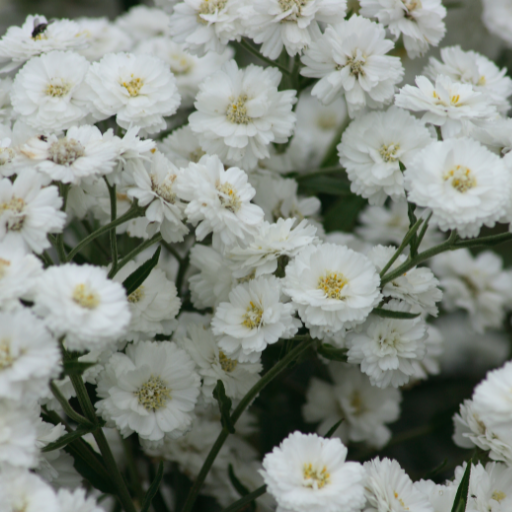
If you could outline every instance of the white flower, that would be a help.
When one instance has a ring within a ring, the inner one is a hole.
[[[169,17],[167,13],[162,10],[144,5],[136,5],[120,16],[115,19],[115,24],[131,37],[135,42],[144,41],[154,37],[165,36],[169,37]]]
[[[227,251],[227,255],[234,268],[234,275],[241,278],[253,273],[256,277],[266,274],[274,273],[278,265],[278,259],[283,256],[293,258],[303,249],[318,242],[316,235],[316,227],[303,220],[297,226],[294,218],[284,219],[280,218],[274,223],[263,222],[253,240],[243,246],[237,245],[230,247]]]
[[[362,211],[358,219],[360,226],[356,227],[355,231],[366,243],[383,244],[393,243],[398,247],[409,230],[410,226],[410,221],[408,215],[408,206],[406,201],[391,202],[389,209],[385,207],[369,206]],[[443,241],[443,236],[430,223],[421,244],[421,248],[429,248],[439,244]],[[417,217],[421,216],[425,217],[424,210],[418,208],[414,211]]]
[[[341,164],[345,167],[348,176],[351,182],[351,191],[369,199],[370,204],[382,206],[389,195],[395,201],[405,198],[403,175],[399,164],[408,166],[418,151],[433,141],[432,137],[423,123],[419,121],[407,112],[392,106],[385,112],[373,112],[362,116],[353,121],[344,132],[338,150]]]
[[[59,376],[60,368],[60,352],[57,342],[46,329],[43,323],[28,310],[19,308],[16,312],[0,313],[0,397],[12,400],[24,400],[28,397],[38,398],[46,393],[50,378],[55,378]]]
[[[132,45],[132,40],[130,35],[111,22],[106,17],[98,18],[80,18],[76,19],[81,32],[85,34],[87,46],[76,51],[90,61],[100,60],[105,54],[129,50]]]
[[[262,366],[258,361],[250,363],[238,361],[229,357],[220,349],[211,329],[199,325],[191,324],[187,330],[187,337],[181,338],[175,337],[180,347],[187,351],[197,366],[197,371],[202,379],[201,391],[206,402],[214,402],[213,391],[219,379],[223,382],[227,396],[235,400],[240,400],[252,387],[258,381]]]
[[[96,503],[96,500],[92,497],[87,498],[85,489],[79,488],[72,492],[66,489],[59,489],[57,496],[60,512],[104,512],[104,509],[99,507]]]
[[[40,261],[32,254],[27,254],[19,248],[8,243],[0,243],[0,310],[7,311],[15,309],[20,306],[19,298],[30,298],[38,278],[42,272],[42,266]]]
[[[240,40],[241,32],[239,13],[240,0],[185,0],[176,5],[170,19],[170,33],[173,40],[177,43],[183,43],[185,48],[200,56],[210,51],[221,53],[225,50],[227,43],[231,40]]]
[[[489,451],[489,457],[494,460],[503,461],[512,467],[512,434],[509,429],[500,429],[500,435],[488,428],[481,417],[475,409],[472,400],[466,400],[460,406],[460,411],[453,416],[454,428],[453,441],[458,446],[465,448],[473,448],[477,446],[483,450]]]
[[[196,163],[206,154],[199,143],[197,135],[192,131],[189,125],[187,125],[174,131],[158,143],[158,149],[179,168],[187,167],[190,162]]]
[[[342,442],[358,442],[365,441],[372,446],[380,448],[386,444],[391,437],[391,431],[384,425],[398,420],[400,412],[401,392],[393,388],[380,389],[372,386],[367,376],[360,372],[358,368],[342,363],[330,363],[328,367],[329,373],[335,381],[333,385],[314,377],[310,382],[306,395],[306,402],[302,410],[306,422],[320,422],[316,432],[325,434],[334,425],[339,421],[344,420],[332,435],[341,438]]]
[[[512,46],[512,33],[510,29],[512,22],[512,7],[508,0],[483,0],[483,11],[482,20],[486,28],[493,34],[501,38],[509,47]]]
[[[323,35],[311,44],[305,52],[302,61],[305,66],[301,71],[301,75],[322,79],[313,87],[312,95],[317,97],[325,104],[331,103],[339,94],[344,93],[347,101],[350,116],[353,117],[357,111],[367,106],[371,108],[380,108],[392,101],[396,84],[402,80],[403,70],[399,58],[384,55],[394,48],[393,43],[385,38],[384,27],[354,14],[346,21],[334,26],[328,25]]]
[[[401,512],[405,510],[412,512],[435,512],[432,506],[429,502],[426,495],[416,489],[410,478],[400,466],[397,461],[386,458],[380,460],[376,458],[365,463],[364,466],[366,473],[365,489],[368,502],[364,512]]]
[[[209,52],[202,57],[198,57],[184,50],[183,45],[178,44],[166,37],[158,37],[143,41],[132,51],[137,54],[145,54],[157,56],[169,65],[172,72],[175,75],[177,87],[182,99],[181,107],[191,107],[199,90],[199,84],[206,78],[220,69],[222,65],[233,57],[233,50],[228,46],[223,53]]]
[[[417,76],[415,80],[416,86],[405,85],[395,97],[395,104],[400,107],[414,111],[427,111],[423,116],[423,121],[441,127],[443,138],[455,137],[461,134],[468,135],[476,124],[493,119],[496,115],[496,109],[488,95],[475,90],[471,84],[454,81],[448,76],[438,75],[435,81],[435,86],[426,76]]]
[[[361,509],[364,504],[364,471],[362,466],[355,462],[346,462],[347,449],[338,438],[325,439],[313,434],[304,434],[294,431],[278,446],[265,456],[261,473],[267,486],[267,491],[274,496],[278,503],[279,510],[299,512],[336,512],[341,510],[348,512],[355,512]]]
[[[55,267],[48,268],[39,280],[35,296],[35,312],[44,319],[45,323],[56,336],[65,336],[65,344],[69,349],[82,351],[101,347],[120,338],[130,323],[130,313],[124,288],[120,284],[107,279],[106,269],[86,264],[81,266],[71,263]]]
[[[128,346],[125,354],[119,353],[114,354],[107,365],[98,383],[98,393],[103,399],[96,403],[99,414],[118,428],[124,438],[135,431],[141,438],[153,441],[162,440],[167,433],[175,437],[182,434],[189,428],[192,418],[191,414],[199,394],[200,378],[194,370],[194,364],[185,351],[178,348],[174,342],[161,342],[141,341]]]
[[[491,227],[504,215],[510,195],[511,185],[510,174],[500,158],[470,138],[462,138],[434,142],[419,152],[404,173],[405,185],[408,192],[408,200],[420,206],[431,208],[433,213],[432,222],[438,225],[443,231],[457,229],[461,237],[476,237],[483,225]]]
[[[301,318],[308,328],[314,328],[322,332],[326,330],[333,332],[362,323],[381,298],[378,288],[380,279],[373,264],[364,256],[348,248],[331,244],[324,244],[317,246],[309,246],[302,250],[286,267],[286,275],[283,285],[284,292],[289,295]]]
[[[177,196],[177,182],[180,172],[162,153],[155,152],[152,156],[149,164],[142,160],[134,160],[132,164],[132,175],[136,186],[128,189],[128,196],[138,199],[138,204],[143,207],[148,206],[145,211],[145,215],[149,222],[148,233],[152,235],[159,229],[164,240],[170,243],[183,241],[184,235],[188,233],[188,229],[182,221],[185,206]]]
[[[27,169],[18,175],[13,184],[9,179],[0,179],[0,242],[17,246],[21,248],[26,252],[32,251],[38,253],[49,247],[50,243],[47,238],[47,233],[57,233],[62,231],[66,217],[65,213],[60,211],[62,200],[59,196],[57,187],[53,186],[42,187],[48,182],[45,178],[31,169]]]
[[[0,80],[0,122],[8,124],[13,116],[12,103],[11,105],[10,94],[12,89],[13,81],[11,77],[7,77]]]
[[[247,175],[237,167],[232,167],[225,170],[218,156],[205,155],[196,163],[192,163],[180,173],[174,187],[179,198],[189,202],[185,210],[185,214],[189,222],[197,226],[195,235],[198,240],[202,240],[211,232],[219,235],[223,243],[228,244],[233,243],[237,238],[244,239],[249,235],[255,234],[256,227],[263,221],[263,211],[257,206],[250,203],[255,193],[254,189],[248,182]]]
[[[191,299],[195,307],[199,309],[214,307],[220,303],[228,301],[229,292],[237,282],[233,277],[231,268],[227,259],[219,252],[215,248],[199,244],[195,244],[190,251],[190,265],[195,268],[199,269],[199,273],[195,274],[189,278],[189,285],[191,293]]]
[[[24,400],[21,402],[0,398],[0,467],[22,467],[27,468],[35,466],[37,461],[36,434],[36,428],[32,411],[33,407],[38,406],[30,400]],[[14,472],[12,469],[6,473]]]
[[[182,302],[177,296],[176,284],[168,280],[162,269],[154,268],[142,284],[128,296],[128,300],[131,318],[125,337],[130,340],[137,340],[150,338],[158,334],[171,334],[174,326],[174,319],[178,313]],[[114,276],[114,281],[121,283],[139,267],[134,261],[130,261]]]
[[[249,170],[256,167],[258,160],[269,157],[269,143],[285,143],[292,133],[296,118],[291,108],[295,102],[296,91],[288,90],[279,92],[277,88],[282,78],[281,73],[274,67],[262,68],[251,64],[241,71],[233,59],[218,71],[203,81],[200,85],[195,104],[197,111],[191,114],[189,118],[190,129],[198,134],[200,143],[206,152],[218,155],[222,161],[231,165],[239,165]]]
[[[484,56],[473,51],[464,51],[458,46],[444,47],[441,51],[442,62],[430,56],[429,64],[425,70],[426,75],[435,80],[438,75],[445,75],[458,82],[471,84],[475,90],[481,92],[490,98],[492,104],[497,108],[500,113],[505,114],[510,108],[510,103],[506,100],[512,93],[512,79],[506,76],[506,68],[500,70],[493,62]]]
[[[180,103],[180,98],[173,75],[164,62],[156,57],[145,55],[136,55],[124,53],[106,54],[100,61],[92,63],[86,78],[86,82],[89,87],[86,94],[96,119],[105,119],[116,114],[116,123],[123,128],[128,129],[135,125],[142,129],[146,133],[156,133],[167,127],[162,116],[169,116],[175,113]]]
[[[389,386],[400,387],[421,372],[419,365],[426,353],[426,347],[427,331],[425,322],[420,317],[412,319],[402,319],[371,317],[360,332],[351,332],[347,334],[348,362],[354,364],[360,364],[362,372],[368,375],[372,384],[382,388]],[[387,305],[386,309],[401,312],[409,312],[410,308],[406,305],[395,300],[391,300]]]
[[[502,367],[488,373],[485,380],[476,387],[473,396],[474,411],[485,421],[486,426],[499,435],[501,430],[509,433],[512,425],[512,403],[510,390],[512,389],[512,362],[508,362]]]
[[[89,67],[88,61],[83,57],[73,52],[64,52],[56,51],[32,59],[16,74],[11,94],[11,99],[14,111],[26,123],[39,130],[50,130],[55,131],[68,128],[81,122],[89,113],[89,108],[84,99],[84,87],[83,83]]]
[[[25,512],[60,512],[59,503],[55,492],[51,486],[38,476],[28,471],[12,470],[0,472],[0,496],[2,500],[2,505],[7,512],[23,510]]]
[[[229,302],[223,302],[216,309],[212,322],[212,330],[215,335],[220,336],[219,346],[228,356],[236,358],[241,362],[257,362],[262,351],[269,345],[275,343],[281,338],[290,338],[297,332],[300,322],[293,318],[294,309],[291,304],[281,302],[281,281],[272,275],[255,279],[238,285],[229,293]]]
[[[470,324],[470,316],[460,311],[452,314],[445,315],[436,320],[433,325],[439,330],[443,338],[450,341],[445,343],[443,353],[440,362],[444,375],[468,375],[483,374],[488,370],[500,366],[507,360],[510,348],[506,333],[502,331],[486,331],[484,336]]]
[[[60,138],[54,135],[47,137],[33,137],[19,149],[21,153],[35,164],[35,169],[47,175],[53,180],[78,185],[83,178],[108,174],[113,171],[120,153],[120,147],[111,130],[104,134],[95,126],[87,125],[68,129],[66,135]]]
[[[0,62],[6,62],[0,69],[1,73],[6,73],[17,68],[32,57],[55,50],[68,50],[80,48],[86,45],[86,36],[75,21],[65,19],[48,21],[43,15],[29,15],[21,27],[13,26],[9,27],[7,31],[0,41]]]
[[[360,15],[367,17],[376,17],[381,24],[387,27],[396,39],[402,34],[405,48],[409,57],[414,58],[422,55],[429,49],[429,45],[437,46],[447,30],[443,21],[446,15],[446,9],[442,4],[441,0],[360,0],[361,8]]]
[[[423,267],[414,267],[386,284],[382,290],[383,296],[392,298],[402,300],[411,306],[411,312],[427,313],[433,316],[437,316],[438,310],[436,303],[442,300],[443,295],[441,291],[438,287],[439,283],[430,269]],[[373,247],[367,255],[379,272],[390,261],[396,251],[395,247],[378,245]],[[387,272],[393,271],[407,260],[406,256],[401,254],[391,266]]]
[[[254,202],[264,210],[265,214],[265,219],[269,222],[277,221],[281,218],[286,219],[295,218],[297,223],[307,217],[311,217],[315,218],[321,208],[321,201],[316,197],[297,197],[298,182],[293,179],[284,179],[269,173],[259,174],[254,173],[249,176],[251,181],[256,190]]]
[[[439,485],[430,480],[421,480],[414,483],[415,489],[426,496],[433,508],[434,512],[450,512],[454,502],[458,486],[452,482],[447,482],[446,485]]]
[[[487,463],[485,467],[479,462],[476,464],[472,465],[468,493],[468,501],[466,510],[469,512],[507,512],[512,506],[512,468],[500,463],[493,462]],[[466,463],[456,468],[455,473],[455,483],[459,484],[462,478],[466,468]]]
[[[488,328],[501,328],[505,315],[504,309],[512,304],[512,272],[503,270],[503,264],[500,257],[490,251],[485,251],[473,256],[468,249],[462,249],[455,252],[448,252],[438,255],[432,259],[431,266],[435,274],[439,277],[441,286],[444,290],[443,305],[448,311],[455,311],[458,307],[468,311],[468,318],[474,330],[481,333]]]
[[[246,2],[246,7],[241,8],[240,12],[247,35],[257,43],[263,43],[260,49],[262,54],[274,60],[278,58],[282,51],[284,45],[288,54],[293,56],[310,46],[313,41],[321,34],[319,22],[336,23],[343,21],[346,13],[347,1],[342,0],[261,0],[257,2]]]

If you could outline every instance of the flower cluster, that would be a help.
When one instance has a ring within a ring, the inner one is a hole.
[[[141,510],[192,512],[199,492],[215,499],[220,508],[286,512],[444,512],[463,509],[453,501],[465,496],[468,512],[512,511],[512,365],[505,333],[512,309],[512,273],[498,253],[472,249],[512,240],[512,122],[508,116],[512,86],[508,72],[480,52],[446,46],[420,70],[410,62],[441,43],[450,19],[441,0],[159,0],[156,7],[137,6],[110,22],[107,18],[51,19],[33,14],[0,37],[0,512],[134,512]],[[483,455],[457,467],[451,481],[411,480],[409,463],[373,455],[393,441],[392,423],[408,416],[415,390],[431,390],[424,381],[437,374],[436,387],[458,379],[473,363],[485,378],[455,416],[454,443],[463,448],[478,447]],[[483,19],[488,29],[510,43],[512,13],[505,3],[484,1]]]

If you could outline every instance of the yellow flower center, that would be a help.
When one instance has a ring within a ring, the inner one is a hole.
[[[204,19],[201,15],[210,15],[222,10],[227,4],[227,0],[203,0],[197,12],[197,19],[199,23],[207,25],[208,21]]]
[[[171,72],[176,76],[182,76],[187,75],[191,72],[195,65],[193,60],[187,56],[179,54],[172,54],[171,57],[173,59],[170,66]]]
[[[366,63],[366,59],[362,56],[358,56],[354,57],[348,58],[347,57],[345,65],[350,67],[350,71],[356,78],[360,76],[365,76],[364,66]]]
[[[503,501],[507,496],[503,491],[495,490],[494,490],[491,496],[492,499],[499,502]]]
[[[337,118],[335,112],[325,112],[317,117],[316,124],[320,129],[324,131],[328,131],[332,130],[337,127]]]
[[[401,498],[399,498],[399,496],[397,492],[395,490],[394,495],[395,499],[397,499],[400,504],[403,508],[405,510],[409,510],[409,508],[405,506],[405,504]]]
[[[324,275],[319,277],[318,282],[317,288],[323,290],[327,298],[341,300],[345,299],[343,294],[342,296],[342,290],[348,282],[344,275],[340,273],[335,273],[330,271],[326,271]]]
[[[128,302],[133,303],[137,303],[141,301],[145,296],[144,285],[141,285],[134,291],[128,296]]]
[[[247,114],[247,109],[245,105],[248,98],[246,94],[242,95],[239,95],[237,99],[230,98],[230,103],[227,108],[226,112],[226,116],[228,120],[232,123],[237,124],[242,124],[246,125],[250,122],[251,118]]]
[[[232,213],[236,213],[241,207],[241,201],[236,191],[229,182],[225,182],[225,183],[217,185],[217,189],[219,193],[219,197],[221,205],[226,209],[232,212]]]
[[[66,96],[70,91],[73,85],[72,83],[63,79],[53,79],[51,83],[48,84],[45,90],[45,95],[53,97],[58,98]]]
[[[308,464],[306,463],[303,468],[303,472],[304,482],[302,486],[317,489],[321,489],[326,485],[330,483],[330,476],[325,465],[321,471],[313,467],[311,463]]]
[[[8,368],[12,365],[15,359],[11,354],[10,347],[10,340],[4,339],[0,339],[0,370]]]
[[[120,84],[128,91],[128,92],[131,97],[137,97],[140,93],[140,91],[144,84],[143,80],[140,78],[132,78],[129,82],[125,81]],[[133,77],[133,74],[130,76]]]
[[[353,409],[352,415],[356,416],[360,416],[365,410],[364,403],[362,399],[361,395],[358,390],[355,390],[352,395],[350,400],[350,404]]]
[[[22,198],[18,198],[14,196],[11,200],[5,203],[0,203],[0,215],[3,211],[7,211],[11,212],[11,218],[8,219],[7,224],[7,229],[10,231],[20,231],[22,228],[24,223],[25,217],[23,214],[25,203]]]
[[[255,304],[251,301],[249,306],[247,307],[246,312],[243,316],[242,324],[249,329],[254,329],[259,328],[262,322],[263,309]]]
[[[69,166],[75,162],[79,158],[85,156],[85,148],[81,143],[74,139],[63,138],[53,143],[52,143],[48,151],[48,160],[55,162],[56,164]]]
[[[195,163],[197,163],[206,153],[202,148],[198,148],[189,153],[189,160]]]
[[[138,403],[144,407],[148,411],[155,411],[165,406],[166,402],[171,399],[171,390],[167,387],[167,383],[162,380],[160,376],[155,376],[151,375],[150,379],[141,386],[135,393],[138,399]]]
[[[73,291],[72,298],[73,301],[83,308],[92,310],[96,308],[100,303],[100,299],[99,295],[86,284],[84,283],[76,285]]]
[[[161,184],[159,183],[156,174],[150,174],[151,186],[153,191],[166,201],[174,205],[176,199],[176,195],[173,190],[173,184],[176,179],[176,175],[168,175]]]
[[[457,165],[457,166],[445,173],[443,177],[444,180],[449,182],[459,193],[464,193],[476,186],[477,183],[475,178],[472,174],[470,169],[463,166]]]
[[[11,262],[7,260],[0,258],[0,279],[4,277],[7,271],[7,269],[11,264]]]
[[[10,162],[14,158],[16,154],[14,150],[10,147],[2,147],[4,148],[0,148],[0,165],[4,165]]]
[[[382,158],[384,162],[388,163],[389,162],[396,162],[398,159],[396,155],[400,148],[399,144],[390,143],[389,145],[383,144],[379,151]]]
[[[227,373],[233,372],[239,362],[236,360],[231,359],[226,356],[223,351],[219,351],[219,362],[223,371]]]

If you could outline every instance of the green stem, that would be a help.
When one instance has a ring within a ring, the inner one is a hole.
[[[92,433],[105,462],[108,471],[117,489],[119,499],[125,511],[126,512],[137,512],[127,487],[119,470],[102,429],[98,428]],[[98,419],[84,383],[80,375],[70,375],[70,378],[77,395],[78,400],[85,416],[94,424],[98,424]]]
[[[178,293],[178,294],[181,298],[181,292],[185,275],[190,263],[190,255],[188,252],[185,257],[180,261],[178,272],[176,279],[176,286]]]
[[[281,70],[285,75],[291,75],[290,70],[278,63],[262,55],[260,52],[244,39],[242,38],[238,44],[243,48],[256,57],[260,60],[266,63],[271,66],[275,67]]]
[[[246,505],[250,503],[260,496],[266,493],[266,485],[264,485],[249,493],[223,510],[222,512],[237,512],[243,508]]]
[[[91,426],[93,425],[89,420],[74,410],[55,384],[54,382],[50,382],[50,389],[52,393],[59,403],[63,409],[66,415],[72,420],[79,424]]]
[[[115,221],[117,217],[117,204],[116,185],[110,185],[107,178],[104,176],[104,180],[107,186],[109,193],[110,198],[111,214],[111,222]],[[117,269],[118,259],[118,251],[116,230],[114,229],[110,231],[110,243],[111,253],[112,269],[115,274]]]
[[[106,225],[101,227],[86,237],[69,253],[67,257],[67,261],[71,261],[73,257],[90,243],[101,235],[106,233],[127,221],[139,216],[143,213],[144,209],[135,204],[133,204],[131,208],[123,215],[115,220]]]
[[[147,240],[143,243],[134,249],[118,262],[117,268],[115,271],[112,267],[108,275],[108,278],[112,279],[124,266],[136,256],[143,251],[154,244],[160,242],[162,238],[160,233],[156,233],[151,239]]]
[[[416,246],[418,250],[422,242],[428,228],[430,220],[433,214],[432,210],[426,219],[417,237]]]
[[[295,340],[302,339],[304,340],[300,343],[266,373],[248,392],[242,399],[231,415],[231,422],[234,425],[246,409],[263,389],[280,373],[303,352],[309,348],[315,341],[308,335],[305,336],[298,336],[294,338]],[[226,428],[223,428],[211,449],[188,495],[182,510],[182,512],[190,512],[205,480],[216,458],[229,434]]]
[[[339,173],[345,171],[344,167],[336,166],[327,167],[321,168],[311,172],[301,174],[296,171],[289,172],[285,176],[289,178],[292,178],[299,182],[303,180],[307,180],[307,179],[315,177],[319,175]]]
[[[380,273],[380,277],[382,278],[388,270],[393,264],[407,246],[412,238],[419,228],[424,219],[419,218],[415,223],[409,230],[402,242],[392,257],[384,267]]]
[[[392,272],[386,275],[381,278],[381,286],[383,287],[387,283],[395,279],[420,263],[436,255],[446,251],[458,249],[454,242],[457,240],[457,230],[453,230],[447,240],[441,244],[431,248],[419,254],[415,257],[411,258]]]
[[[45,268],[55,265],[49,254],[45,251],[44,250],[41,254],[37,255],[39,259],[43,262]]]
[[[181,264],[181,263],[183,260],[183,259],[173,247],[168,243],[164,241],[161,242],[165,249],[172,254],[177,261]]]
[[[133,491],[136,497],[140,504],[142,504],[144,500],[145,494],[141,484],[141,479],[138,472],[133,452],[133,447],[130,438],[122,439],[123,447],[127,462],[127,466]]]

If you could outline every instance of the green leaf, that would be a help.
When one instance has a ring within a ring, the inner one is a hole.
[[[319,175],[317,176],[313,176],[307,179],[301,180],[300,185],[301,190],[307,193],[322,193],[330,195],[341,196],[351,195],[350,186],[347,182],[331,176]]]
[[[161,250],[161,246],[159,246],[152,257],[145,262],[124,280],[123,285],[126,291],[127,296],[128,296],[140,287],[149,275],[151,271],[155,268],[158,263],[159,258]]]
[[[160,461],[157,472],[156,476],[151,485],[146,493],[140,512],[148,512],[150,506],[154,498],[157,493],[162,480],[164,471],[163,466],[163,461]]]
[[[483,246],[494,246],[503,243],[508,242],[512,240],[512,233],[504,233],[497,235],[493,235],[479,238],[466,240],[459,240],[452,246],[457,249],[460,248],[469,248]]]
[[[386,318],[403,319],[413,319],[418,317],[422,313],[412,313],[399,311],[395,311],[382,308],[375,308],[371,311],[378,316]]]
[[[72,455],[74,459],[73,466],[79,474],[91,484],[95,488],[104,493],[116,495],[117,493],[117,488],[109,477],[103,473],[104,467],[101,463],[103,459],[90,448],[88,444],[80,440],[78,442],[88,446],[91,453],[90,457],[97,460],[95,465],[91,464],[80,452],[74,449],[77,441],[71,443],[65,447],[65,451]],[[101,464],[103,471],[100,472],[95,469]]]
[[[318,354],[319,354],[327,359],[335,361],[347,362],[347,349],[343,348],[338,348],[330,344],[325,343],[318,345],[317,350]]]
[[[324,227],[327,232],[332,231],[340,231],[351,232],[353,229],[361,212],[368,203],[364,198],[353,194],[342,197],[334,203],[332,207],[328,208],[324,216]]]
[[[213,393],[214,398],[216,399],[218,403],[221,416],[221,424],[229,433],[234,434],[235,430],[234,426],[231,420],[231,415],[230,415],[232,403],[231,399],[226,395],[224,386],[223,382],[219,379]]]
[[[239,480],[236,476],[234,472],[232,464],[229,464],[228,469],[228,474],[231,482],[233,486],[243,499],[244,495],[245,496],[250,494],[250,492]],[[256,504],[253,500],[249,505],[248,510],[255,512],[256,510]]]
[[[472,463],[472,459],[470,459],[467,464],[465,472],[457,490],[451,512],[465,512],[468,498],[469,485],[470,481],[470,476]]]
[[[101,426],[99,425],[95,425],[90,427],[81,427],[71,432],[65,434],[54,442],[47,445],[41,450],[43,453],[52,451],[63,447],[74,441],[79,439],[86,434],[94,431]]]
[[[262,495],[266,493],[266,485],[264,485],[246,495],[223,510],[222,512],[237,512],[243,510],[248,503],[253,503],[255,499]]]
[[[82,362],[75,359],[73,360],[68,360],[63,362],[63,369],[65,374],[69,376],[74,375],[80,375],[84,373],[87,369],[97,364],[96,362]]]
[[[344,419],[343,417],[342,419],[335,423],[328,431],[325,435],[324,437],[328,439],[332,437],[332,436],[341,424],[343,423]]]

